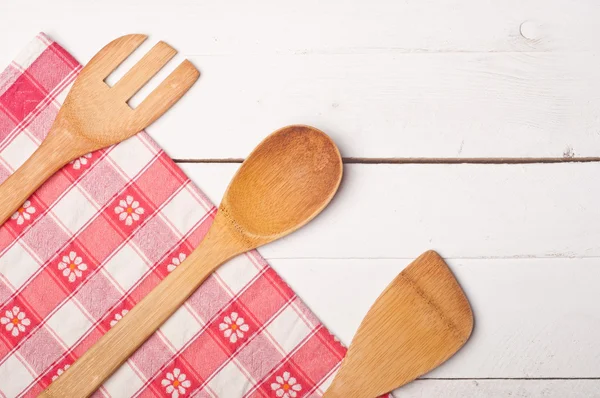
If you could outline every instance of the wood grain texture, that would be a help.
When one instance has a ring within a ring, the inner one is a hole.
[[[227,4],[177,0],[164,7],[164,0],[121,2],[110,0],[101,4],[79,4],[70,0],[61,0],[53,4],[35,0],[28,4],[27,18],[22,17],[22,5],[11,1],[0,4],[0,37],[16,38],[3,41],[0,63],[5,64],[42,27],[84,63],[112,37],[134,30],[153,33],[152,40],[166,39],[202,68],[205,78],[191,100],[181,104],[176,117],[163,118],[149,131],[174,159],[244,157],[265,132],[290,123],[308,123],[329,132],[347,157],[426,157],[430,158],[493,157],[571,157],[600,156],[600,71],[595,67],[600,49],[600,28],[593,16],[600,13],[600,3],[593,0],[476,1],[470,0],[399,2],[384,0],[323,3],[313,0],[296,4],[269,0],[251,5],[235,0]],[[313,28],[306,29],[307,20]]]
[[[600,258],[574,259],[561,258],[489,259],[445,259],[471,303],[476,325],[468,342],[454,357],[423,377],[428,378],[474,379],[489,378],[600,378],[600,347],[597,336],[600,331],[600,300],[596,282],[600,279]],[[346,345],[350,343],[366,313],[383,289],[411,261],[406,259],[278,259],[270,261],[274,268],[333,333]]]
[[[333,381],[323,396],[325,398],[375,398],[410,382],[435,368],[455,354],[465,343],[471,334],[473,326],[473,315],[468,301],[447,265],[437,253],[430,251],[418,257],[391,282],[377,299],[363,320]]]
[[[5,222],[14,212],[24,210],[19,208],[23,202],[55,172],[70,161],[92,151],[113,145],[130,137],[146,127],[159,117],[185,93],[198,78],[198,72],[189,62],[182,64],[182,68],[172,75],[165,81],[167,85],[160,86],[153,94],[159,97],[158,101],[150,97],[134,110],[126,102],[173,54],[173,50],[165,44],[150,52],[134,71],[136,75],[128,74],[115,86],[111,88],[103,80],[145,40],[146,36],[137,34],[120,37],[102,48],[82,70],[68,94],[46,138],[39,148],[25,164],[8,178],[0,187],[0,224]]]
[[[338,149],[328,136],[318,130],[305,126],[288,126],[273,133],[263,140],[240,167],[224,195],[210,230],[200,244],[183,263],[146,296],[113,328],[106,333],[63,374],[44,391],[42,397],[87,397],[93,394],[112,373],[122,364],[173,314],[210,274],[228,259],[287,235],[304,225],[318,215],[331,200],[338,188],[342,175],[342,164]]]
[[[309,258],[396,258],[413,259],[429,248],[437,249],[446,258],[600,257],[600,190],[592,183],[600,173],[600,163],[570,163],[566,164],[491,165],[345,165],[344,183],[336,197],[320,218],[296,233],[293,239],[284,239],[262,248],[261,252],[267,259],[304,257]],[[183,169],[212,200],[218,200],[238,165],[222,164],[183,164]]]

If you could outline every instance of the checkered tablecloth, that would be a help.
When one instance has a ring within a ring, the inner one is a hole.
[[[45,388],[185,258],[200,242],[213,220],[216,208],[144,131],[119,145],[80,157],[47,181],[0,230],[0,397],[34,396]],[[225,264],[108,380],[95,396],[114,397],[225,397],[320,397],[346,351],[256,251]],[[19,167],[43,140],[81,66],[65,50],[41,33],[0,76],[0,182]]]

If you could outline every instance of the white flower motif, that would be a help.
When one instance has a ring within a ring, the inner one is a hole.
[[[184,253],[180,253],[178,256],[173,258],[172,261],[167,267],[168,272],[171,272],[176,269],[176,267],[180,265],[186,258],[186,256]]]
[[[231,343],[235,343],[238,339],[243,337],[245,332],[249,331],[249,326],[245,322],[243,318],[238,316],[237,312],[232,312],[230,316],[225,316],[223,320],[224,322],[219,325],[220,330],[224,332],[224,337],[229,339]]]
[[[92,154],[90,153],[88,153],[70,162],[73,166],[74,167],[72,168],[77,170],[88,163],[88,158],[89,160],[92,156]]]
[[[117,322],[121,320],[128,312],[128,311],[129,310],[125,309],[120,312],[122,313],[116,313],[113,320],[111,320],[110,324],[110,328],[111,327],[115,326]]]
[[[16,218],[18,225],[22,225],[26,220],[30,220],[31,216],[31,214],[34,214],[36,210],[34,206],[32,206],[30,201],[28,199],[23,205],[23,206],[16,211],[11,217],[11,219],[15,220]]]
[[[0,324],[5,325],[5,329],[9,332],[15,337],[26,330],[26,326],[30,325],[31,321],[27,318],[25,313],[21,311],[19,307],[14,306],[12,310],[7,310],[4,317],[0,318]]]
[[[82,271],[86,271],[88,268],[86,264],[82,262],[82,258],[78,256],[74,251],[71,251],[68,256],[63,256],[62,261],[58,265],[58,269],[62,271],[63,276],[68,277],[68,281],[72,283],[78,278],[82,277]]]
[[[282,376],[276,376],[276,383],[272,383],[271,386],[272,390],[276,392],[277,397],[286,398],[294,398],[297,396],[297,392],[301,391],[302,387],[301,386],[294,377],[290,377],[290,373],[286,371]]]
[[[56,374],[52,377],[52,381],[54,381],[60,376],[68,369],[69,369],[70,365],[71,364],[67,364],[64,368],[59,368]]]
[[[116,214],[119,214],[119,220],[124,221],[126,225],[131,226],[133,223],[133,221],[139,221],[139,215],[144,214],[144,210],[139,204],[139,202],[134,200],[132,196],[128,195],[125,200],[120,200],[119,205],[120,206],[116,206],[114,210]]]
[[[167,387],[165,390],[167,394],[171,394],[171,398],[178,398],[182,394],[186,394],[186,388],[189,388],[191,386],[191,382],[188,380],[186,380],[186,375],[181,372],[179,368],[174,368],[173,372],[167,372],[166,377],[161,383],[163,387]]]

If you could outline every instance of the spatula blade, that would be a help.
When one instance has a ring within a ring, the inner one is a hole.
[[[473,316],[468,300],[445,262],[436,252],[428,251],[414,261],[390,283],[371,308],[358,329],[339,371],[324,397],[331,398],[374,398],[398,388],[435,368],[455,354],[467,342],[473,327]]]

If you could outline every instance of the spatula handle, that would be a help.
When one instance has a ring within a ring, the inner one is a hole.
[[[322,396],[322,398],[351,398],[346,395],[337,393],[337,392],[330,388],[326,390]]]
[[[52,175],[76,156],[78,150],[81,150],[75,141],[71,140],[68,134],[64,130],[58,131],[50,132],[48,136],[42,143],[38,149],[10,176],[0,186],[0,225],[19,210],[24,202]],[[27,208],[20,211],[27,212]]]
[[[232,239],[231,234],[217,218],[206,237],[191,255],[171,273],[103,336],[39,396],[47,398],[71,398],[88,397],[101,386],[103,382],[127,360],[185,301],[219,265],[241,252]]]

